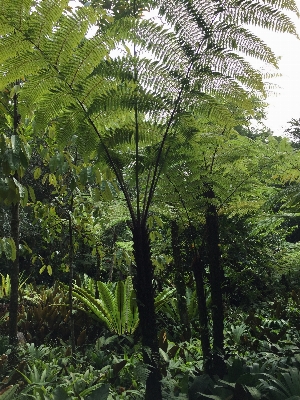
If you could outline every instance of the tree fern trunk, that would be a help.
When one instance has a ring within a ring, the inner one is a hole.
[[[174,283],[176,288],[177,296],[178,308],[180,320],[182,331],[182,335],[185,340],[189,340],[191,337],[190,323],[189,318],[186,299],[186,287],[184,275],[184,271],[179,242],[179,228],[177,222],[172,220],[171,225],[171,231],[172,247],[174,263],[175,274]]]
[[[198,305],[199,315],[200,329],[200,333],[201,345],[203,356],[203,367],[205,373],[209,373],[211,368],[211,353],[209,333],[208,324],[208,315],[207,311],[205,291],[203,275],[204,267],[203,261],[198,253],[196,254],[192,264],[192,267],[195,279]]]
[[[12,347],[12,352],[10,358],[10,360],[13,364],[15,356],[15,349],[18,342],[17,333],[18,311],[18,307],[19,271],[19,246],[20,220],[20,205],[19,201],[11,205],[11,222],[10,226],[11,230],[11,236],[14,241],[16,249],[16,257],[13,261],[10,270],[10,278],[11,288],[10,297],[9,320],[9,343]],[[13,97],[13,134],[17,135],[18,131],[18,127],[20,119],[18,114],[17,93]],[[19,180],[19,175],[17,171],[15,171],[14,176],[16,180]]]
[[[215,199],[215,195],[213,189],[209,189],[205,194],[205,196],[209,201],[206,213],[206,250],[208,259],[210,276],[211,295],[212,305],[213,339],[213,357],[214,373],[222,377],[225,372],[225,365],[223,357],[224,353],[224,315],[223,310],[222,287],[223,276],[221,264],[221,257],[219,243],[219,224],[217,210],[213,200]]]
[[[18,299],[19,277],[19,224],[20,226],[19,217],[19,202],[11,205],[11,236],[15,243],[16,249],[16,257],[11,266],[10,271],[10,276],[11,290],[10,294],[9,317],[9,344],[12,346],[13,350],[18,342],[17,333],[18,311]]]
[[[134,253],[136,265],[136,272],[135,287],[137,298],[142,339],[142,344],[144,348],[144,362],[149,365],[150,371],[146,384],[146,389],[145,400],[162,400],[161,385],[161,375],[159,367],[159,350],[154,301],[154,290],[152,282],[153,278],[153,267],[151,259],[151,253],[149,237],[149,233],[145,224],[137,222],[133,227]]]

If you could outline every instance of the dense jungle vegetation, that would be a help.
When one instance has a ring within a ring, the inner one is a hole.
[[[297,36],[290,14],[299,14],[294,0],[90,0],[71,7],[68,0],[0,0],[0,273],[0,399],[87,400],[145,399],[300,400],[300,123],[297,116],[289,123],[288,138],[275,137],[263,123],[267,96],[273,88],[262,73],[265,67],[278,69],[276,54],[249,28],[255,26]]]

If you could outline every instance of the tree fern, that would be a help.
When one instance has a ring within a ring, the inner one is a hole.
[[[64,2],[59,3],[63,11],[59,17],[59,7],[52,14],[45,11],[54,3],[49,0],[41,0],[37,9],[33,8],[34,3],[27,0],[1,0],[0,5],[0,30],[3,52],[0,61],[0,90],[16,79],[23,80],[19,100],[24,108],[34,110],[37,132],[43,131],[51,122],[62,140],[77,135],[80,152],[91,151],[99,143],[99,156],[107,161],[118,181],[131,216],[136,267],[136,286],[144,346],[152,348],[153,354],[158,353],[155,325],[154,294],[152,285],[153,271],[147,219],[161,174],[176,143],[181,118],[193,121],[203,115],[221,126],[233,127],[232,107],[251,114],[253,110],[252,96],[265,96],[263,77],[236,53],[241,51],[277,66],[275,55],[261,40],[257,42],[258,49],[254,49],[255,36],[242,25],[250,24],[296,35],[295,27],[284,10],[298,11],[294,1],[251,0],[230,0],[226,2],[201,0],[162,0],[147,2],[134,1],[125,10],[116,3],[111,4],[115,19],[106,18],[105,11],[99,7],[84,7],[69,13]],[[160,399],[160,373],[154,359],[144,352],[145,362],[153,366],[147,382],[146,400],[153,398]],[[163,22],[147,20],[141,17],[145,9],[157,10]],[[86,39],[86,32],[97,19],[104,22],[94,38]],[[14,39],[15,31],[18,51],[10,53],[8,49]],[[112,49],[126,49],[118,59],[113,59]],[[34,83],[37,79],[42,82],[37,90]],[[150,144],[139,139],[151,137]]]

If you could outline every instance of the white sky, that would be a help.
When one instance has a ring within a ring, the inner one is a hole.
[[[267,30],[255,28],[254,33],[268,44],[278,57],[280,57],[279,66],[279,71],[282,76],[267,81],[271,82],[279,86],[276,90],[276,94],[271,94],[266,101],[269,105],[265,125],[273,130],[275,135],[283,135],[284,130],[288,127],[288,122],[293,118],[297,119],[300,118],[300,40],[288,34],[276,33]],[[298,33],[300,37],[300,20],[292,14],[290,16],[296,24]],[[79,2],[74,0],[69,2],[74,6]],[[296,0],[299,11],[300,9],[300,0]],[[255,67],[255,62],[253,59],[252,63]]]
[[[270,81],[281,87],[276,91],[278,95],[272,95],[268,97],[267,102],[269,103],[268,112],[268,116],[265,124],[273,130],[275,135],[282,135],[284,130],[288,127],[287,122],[293,118],[297,119],[300,118],[300,40],[288,34],[276,33],[260,29],[255,29],[255,33],[270,46],[277,56],[281,57],[279,64],[279,71],[283,76],[274,78]],[[297,27],[298,33],[300,37],[300,21],[295,15],[290,15]],[[300,9],[300,0],[296,0],[299,11]]]

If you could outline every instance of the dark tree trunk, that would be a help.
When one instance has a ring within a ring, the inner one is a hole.
[[[208,200],[206,215],[206,252],[208,260],[210,276],[211,295],[212,305],[213,342],[213,365],[214,373],[221,377],[225,374],[224,351],[224,318],[222,292],[223,273],[221,263],[219,232],[219,224],[216,206],[214,203],[215,195],[213,189],[209,189],[205,194],[205,196]]]
[[[205,290],[203,274],[204,272],[204,263],[199,253],[197,253],[194,258],[192,265],[193,272],[195,277],[197,297],[199,314],[201,346],[203,355],[203,367],[205,373],[210,373],[211,367],[211,353],[209,333],[208,322],[208,316],[206,302]]]
[[[19,202],[15,203],[17,204],[12,204],[11,209],[11,236],[14,241],[16,248],[16,257],[11,266],[10,271],[11,292],[10,293],[9,318],[9,343],[14,351],[14,349],[18,342],[17,333],[18,311],[18,300],[19,278],[19,227],[20,223],[19,218]]]
[[[142,337],[142,344],[144,348],[144,354],[143,352],[144,362],[150,367],[150,372],[146,384],[145,400],[162,400],[161,383],[161,375],[159,367],[159,350],[154,301],[153,274],[153,267],[151,259],[151,253],[149,237],[149,233],[145,225],[138,222],[133,227],[133,234],[134,252],[136,267],[135,289],[136,291],[140,323],[140,329]]]
[[[175,274],[174,281],[176,289],[177,295],[178,308],[181,326],[183,339],[186,340],[190,340],[191,336],[190,324],[187,306],[186,297],[186,286],[184,277],[185,273],[182,260],[181,255],[179,240],[179,228],[177,222],[172,220],[171,225],[171,233],[172,245],[174,264]]]
[[[73,266],[74,258],[74,253],[73,232],[72,217],[74,198],[72,193],[71,197],[71,201],[69,211],[68,219],[69,237],[69,291],[68,295],[69,299],[69,304],[70,320],[69,318],[70,330],[71,349],[72,357],[72,362],[75,363],[75,335],[74,324],[73,301],[73,290],[74,268],[74,264]]]
[[[20,216],[20,205],[19,201],[11,205],[11,236],[14,241],[16,249],[16,257],[13,261],[10,270],[10,275],[11,289],[10,296],[9,319],[9,343],[12,347],[12,351],[10,359],[13,364],[15,356],[15,349],[18,342],[17,332],[18,312],[18,307],[19,303],[18,300],[19,278],[19,252]],[[13,134],[16,135],[18,134],[18,128],[20,117],[18,114],[17,99],[17,94],[15,94],[13,98]],[[19,181],[19,175],[17,171],[14,174],[14,178]]]

